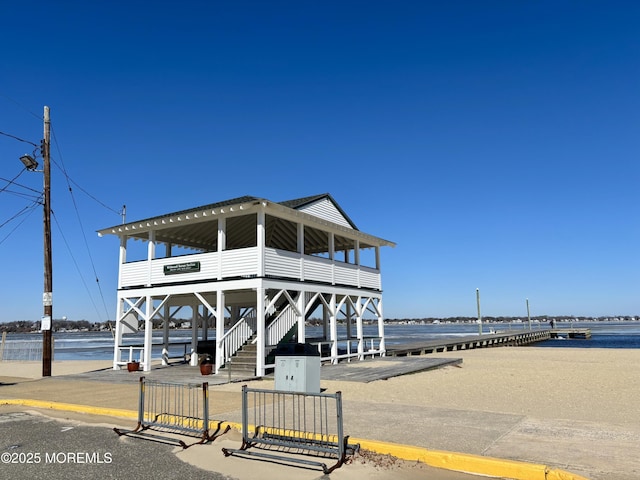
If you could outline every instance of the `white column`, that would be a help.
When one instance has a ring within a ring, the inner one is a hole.
[[[336,298],[335,294],[331,294],[329,318],[330,318],[330,329],[331,351],[331,364],[338,364],[338,343],[336,311]]]
[[[333,233],[329,231],[329,239],[328,237],[329,243],[329,258],[331,261],[331,282],[334,286],[335,284],[335,249],[334,251],[335,245],[335,238]]]
[[[120,289],[122,285],[122,267],[126,262],[127,238],[127,236],[121,236],[120,239],[119,262],[118,286],[118,289]]]
[[[305,276],[304,269],[304,225],[301,223],[297,223],[297,248],[300,255],[300,281],[304,281]]]
[[[265,298],[265,290],[261,285],[256,291],[257,301],[256,305],[257,325],[257,339],[256,362],[256,375],[261,377],[265,375]]]
[[[151,317],[153,309],[152,301],[152,297],[147,295],[145,301],[145,327],[144,336],[143,359],[143,370],[147,372],[151,370],[152,344],[152,337],[153,329]]]
[[[355,239],[354,254],[354,262],[357,267],[356,271],[357,273],[357,285],[359,289],[361,286],[361,278],[360,257],[360,244],[359,240]]]
[[[149,231],[148,248],[148,258],[147,256],[148,264],[147,263],[148,271],[148,276],[147,285],[150,286],[152,282],[151,280],[152,270],[152,261],[155,257],[155,245],[156,247],[155,238],[155,231]]]
[[[218,269],[217,276],[218,280],[222,280],[222,260],[223,252],[226,248],[226,218],[222,217],[218,219],[218,238],[217,242],[218,250]]]
[[[380,247],[376,245],[375,250],[375,256],[376,268],[378,272],[378,277],[377,275],[378,281],[378,285],[377,285],[380,290],[382,289],[381,278],[381,270],[380,251]]]
[[[300,314],[297,320],[297,335],[299,343],[305,343],[306,339],[305,323],[306,293],[303,289],[299,292],[299,296],[297,300],[297,307]]]
[[[192,334],[190,364],[192,366],[198,366],[199,362],[198,355],[196,352],[198,337],[198,328],[197,321],[198,317],[196,308],[191,304],[192,314],[192,318],[191,322],[192,324]]]
[[[170,311],[170,307],[166,302],[163,308],[163,338],[162,361],[162,365],[168,365],[169,361],[169,331]]]
[[[258,254],[257,263],[257,276],[262,279],[265,275],[265,213],[263,209],[259,209],[257,213],[257,256]]]
[[[377,310],[378,312],[378,334],[381,339],[380,344],[381,356],[385,356],[386,351],[384,333],[384,321],[383,312],[382,299],[380,297]]]
[[[120,356],[120,352],[119,347],[122,343],[122,325],[121,321],[124,313],[124,299],[118,298],[116,310],[115,334],[114,343],[113,370],[119,370],[120,368],[117,362],[121,361]]]
[[[215,372],[218,373],[221,367],[225,364],[226,360],[224,357],[225,353],[222,343],[222,338],[224,335],[225,293],[221,290],[216,291],[216,325],[215,329],[216,335],[216,345]]]
[[[358,340],[358,357],[360,360],[364,360],[364,336],[363,332],[362,303],[361,297],[357,297],[356,317],[357,333],[356,333]]]

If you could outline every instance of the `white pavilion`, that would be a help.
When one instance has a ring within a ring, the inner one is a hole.
[[[185,357],[193,366],[198,364],[198,354],[207,351],[214,357],[215,373],[226,366],[263,376],[274,368],[273,351],[283,344],[304,344],[305,348],[317,348],[322,361],[336,363],[342,359],[363,359],[368,355],[385,355],[385,345],[380,258],[380,248],[394,243],[360,231],[329,193],[281,202],[247,196],[98,230],[99,235],[117,235],[120,239],[120,247],[113,369],[122,369],[134,356],[148,372],[153,360],[169,363],[170,326],[179,315],[190,314],[191,341],[185,345]],[[154,323],[162,325],[161,355],[152,359],[152,335]],[[310,318],[319,319],[323,335],[309,338],[305,326]],[[144,331],[143,344],[132,347],[123,342],[127,333]],[[376,335],[364,335],[364,323],[374,323]],[[210,328],[214,329],[216,338],[210,338]]]

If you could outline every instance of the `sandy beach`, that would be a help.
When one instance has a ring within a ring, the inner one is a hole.
[[[640,445],[640,411],[637,407],[637,394],[640,390],[640,350],[538,348],[534,347],[497,348],[441,353],[433,356],[463,358],[463,364],[367,383],[322,380],[322,388],[329,392],[341,391],[343,396],[345,432],[356,437],[443,450],[539,463],[567,470],[593,480],[608,479],[629,480],[640,477],[640,463],[635,454]],[[71,379],[70,374],[109,367],[109,362],[55,362],[51,379],[40,379],[40,364],[0,363],[0,398],[44,398],[48,400],[136,410],[137,392],[135,384],[117,386]],[[335,471],[332,478],[425,478],[424,466],[403,462],[356,462]],[[211,386],[212,417],[238,421],[241,383]],[[255,462],[241,459],[219,459],[209,455],[209,464],[200,466],[240,478],[269,480],[264,470],[253,474]],[[203,462],[195,447],[176,454],[189,463]],[[236,433],[203,448],[218,450],[224,441],[238,447],[240,436]],[[268,389],[273,387],[273,380],[249,382],[251,387]],[[316,471],[307,477],[303,474],[298,478],[319,478]],[[279,466],[268,471],[280,476]],[[121,418],[120,425],[131,425]]]

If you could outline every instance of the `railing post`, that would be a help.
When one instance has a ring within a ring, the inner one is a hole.
[[[138,426],[142,425],[144,420],[144,416],[145,394],[145,377],[141,375],[140,380],[139,406],[138,404]]]

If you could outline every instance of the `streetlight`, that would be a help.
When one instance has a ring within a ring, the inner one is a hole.
[[[52,264],[51,241],[51,208],[50,185],[50,123],[49,106],[44,106],[44,138],[42,142],[42,153],[44,165],[42,171],[44,175],[43,207],[44,211],[43,217],[44,235],[44,275],[43,308],[44,311],[41,323],[41,329],[43,332],[42,377],[51,376],[52,350]],[[36,171],[38,163],[33,156],[26,154],[19,158],[27,170],[32,171]]]
[[[24,165],[27,170],[32,171],[36,171],[36,170],[38,166],[38,162],[31,156],[27,154],[26,154],[19,158]]]

